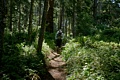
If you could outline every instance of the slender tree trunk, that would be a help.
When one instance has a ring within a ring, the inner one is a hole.
[[[98,8],[98,12],[100,15],[102,8],[102,1],[99,1]]]
[[[24,15],[25,18],[24,23],[24,28],[26,29],[28,25],[27,26],[28,21],[28,17],[29,17],[27,13],[28,13],[28,9],[26,4],[25,6],[25,10],[24,8],[25,17]]]
[[[12,15],[13,11],[12,13],[13,9],[12,11],[13,5],[13,0],[10,0],[10,21],[9,28],[11,32],[12,30]]]
[[[44,3],[44,7],[42,19],[41,28],[39,34],[38,45],[37,49],[37,53],[40,53],[42,49],[42,45],[45,31],[46,27],[46,19],[48,11],[48,0],[45,0]]]
[[[3,48],[4,40],[4,29],[6,25],[5,24],[5,16],[7,12],[6,9],[7,11],[6,7],[7,3],[6,5],[6,0],[1,0],[0,5],[0,61],[1,63],[1,59],[4,52]]]
[[[70,36],[71,32],[71,18],[69,18],[69,29],[68,27],[69,32],[68,32]]]
[[[64,12],[64,0],[62,0],[62,26],[63,30],[62,30],[64,34],[65,28],[65,21],[64,18],[65,20],[64,14],[65,10]]]
[[[58,18],[58,22],[57,26],[58,24],[57,29],[60,29],[60,15],[59,17],[60,11],[57,16]]]
[[[65,35],[67,38],[67,22],[68,22],[66,17],[65,24]]]
[[[62,7],[62,0],[60,3],[60,18],[59,25],[59,29],[63,28],[62,27],[62,17],[63,19],[62,14],[63,16]]]
[[[39,0],[39,19],[38,26],[42,25],[41,24],[41,0]]]
[[[31,39],[32,29],[32,25],[33,13],[33,8],[34,0],[31,0],[30,12],[29,16],[29,20],[28,33],[28,39],[29,43],[31,43]]]
[[[98,8],[98,12],[97,15],[98,13],[101,17],[102,10],[101,12],[102,8],[102,1],[99,1]],[[101,19],[99,19],[97,23],[100,24],[101,23]]]
[[[96,20],[97,12],[97,0],[94,0],[93,11],[93,16],[96,23],[97,18]]]
[[[48,26],[46,27],[46,31],[50,33],[53,33],[54,29],[53,24],[53,12],[54,0],[49,0],[49,9],[47,14],[47,18],[46,22]]]
[[[75,36],[75,25],[74,27],[75,23],[75,1],[73,0],[73,8],[72,21],[72,27],[73,39]]]
[[[18,26],[19,33],[21,33],[21,24],[20,26],[21,20],[21,8],[20,10],[21,6],[20,2],[19,1],[19,6],[18,7],[19,11],[19,15]]]
[[[81,14],[82,10],[82,1],[78,0],[77,0],[76,7],[77,8],[76,11],[76,16],[77,14],[76,19],[76,24],[81,24],[81,19],[79,17],[82,13]],[[76,27],[76,35],[77,35],[81,34],[82,30],[81,29],[81,25],[80,25]]]

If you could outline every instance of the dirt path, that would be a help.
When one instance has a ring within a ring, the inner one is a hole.
[[[61,55],[56,53],[57,52],[51,52],[48,56],[49,60],[48,64],[49,62],[48,66],[48,70],[51,75],[52,75],[55,80],[66,80],[66,76],[65,67],[66,64],[62,59]]]

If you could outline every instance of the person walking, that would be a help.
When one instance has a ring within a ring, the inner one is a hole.
[[[60,51],[61,47],[62,47],[62,43],[64,36],[64,35],[61,29],[59,29],[55,35],[55,45],[57,49],[57,52]]]

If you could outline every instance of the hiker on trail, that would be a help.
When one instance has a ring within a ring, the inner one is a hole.
[[[55,37],[55,41],[56,47],[61,48],[62,44],[62,41],[64,37],[64,35],[61,29],[59,29],[56,34]]]

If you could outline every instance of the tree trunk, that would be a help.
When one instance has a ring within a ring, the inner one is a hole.
[[[68,22],[66,17],[65,26],[65,35],[67,38],[67,22]]]
[[[49,0],[49,10],[48,10],[46,23],[47,23],[46,31],[50,33],[53,33],[54,29],[53,31],[54,27],[53,29],[53,10],[54,0]]]
[[[18,26],[19,33],[21,33],[21,24],[20,26],[21,20],[21,8],[20,10],[21,6],[20,2],[19,1],[19,6],[18,7],[19,11],[19,15]]]
[[[75,23],[75,1],[73,0],[73,8],[72,21],[72,27],[73,39],[75,36],[75,25],[74,27]]]
[[[5,16],[7,12],[6,9],[7,11],[6,6],[7,5],[5,0],[1,0],[0,5],[0,61],[1,63],[1,59],[4,52],[3,48],[4,40],[4,29],[6,25],[5,24]]]
[[[45,31],[46,27],[46,19],[48,11],[48,0],[45,0],[44,3],[44,7],[42,19],[41,28],[39,34],[38,45],[37,49],[37,53],[40,53],[42,49],[42,45]]]
[[[13,4],[13,0],[10,0],[10,21],[9,28],[11,32],[12,30],[12,12]]]
[[[29,43],[31,43],[31,39],[32,29],[32,24],[33,12],[33,8],[34,0],[31,0],[30,12],[29,16],[29,20],[28,33],[28,39]]]
[[[98,13],[97,14],[101,16],[102,10],[102,1],[99,1],[98,8]],[[101,23],[101,19],[100,18],[97,22],[99,25]]]
[[[69,26],[68,31],[70,32],[68,32],[70,36],[71,34],[71,18],[69,18]]]
[[[62,0],[60,3],[60,18],[59,25],[59,29],[63,28],[62,27],[62,17],[63,19],[62,14],[63,16],[62,7]]]
[[[93,11],[93,16],[96,23],[97,10],[97,0],[94,0]]]
[[[38,26],[42,25],[41,24],[41,0],[39,0],[39,19]]]
[[[65,24],[64,19],[64,0],[61,1],[61,7],[62,5],[61,9],[62,7],[61,12],[62,19],[61,24],[61,26],[63,33],[65,28],[64,25],[65,25],[64,22]]]
[[[25,14],[24,19],[25,17],[24,24],[24,28],[26,29],[28,25],[27,26],[28,20],[28,16],[29,18],[28,13],[28,8],[26,4],[25,7],[24,12]]]

